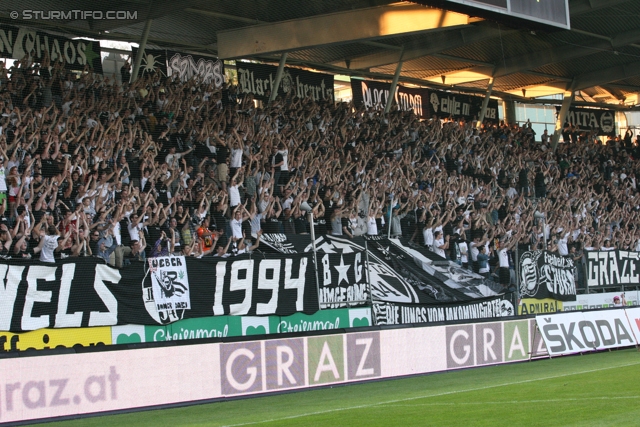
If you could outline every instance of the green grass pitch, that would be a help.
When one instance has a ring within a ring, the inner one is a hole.
[[[447,372],[401,379],[381,381],[307,391],[199,405],[187,407],[81,419],[50,424],[54,427],[79,426],[168,426],[369,426],[506,426],[640,426],[640,353],[635,349],[542,360],[531,362]]]

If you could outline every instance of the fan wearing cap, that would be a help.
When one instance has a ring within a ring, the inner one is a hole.
[[[613,305],[616,307],[622,307],[626,306],[627,303],[625,298],[625,294],[623,293],[619,296],[614,296],[613,301]]]

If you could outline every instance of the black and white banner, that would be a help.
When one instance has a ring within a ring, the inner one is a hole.
[[[519,263],[520,267],[520,298],[534,298],[539,299],[550,298],[562,301],[575,301],[576,295],[575,276],[574,278],[575,266],[573,260],[567,257],[563,257],[551,252],[545,251],[529,251],[523,253],[520,257]]]
[[[331,308],[350,307],[362,305],[367,305],[369,298],[369,293],[366,278],[366,267],[365,262],[366,254],[361,251],[352,253],[332,254],[322,254],[318,255],[319,273],[320,303],[323,308]]]
[[[358,107],[362,105],[368,108],[383,110],[387,104],[391,85],[387,83],[369,80],[351,79],[351,85],[354,104]],[[402,111],[412,111],[417,116],[424,119],[429,119],[428,92],[427,88],[414,88],[398,85],[395,95],[395,101]]]
[[[167,51],[166,55],[167,59],[167,76],[172,77],[177,77],[180,81],[185,82],[195,77],[199,83],[212,84],[215,88],[219,88],[225,83],[224,64],[220,59],[171,51]]]
[[[52,63],[63,62],[66,69],[75,70],[82,70],[88,65],[91,71],[98,74],[102,74],[100,42],[81,39],[72,39],[24,27],[18,27],[1,24],[0,29],[0,57],[9,57],[20,60],[27,54],[34,62],[41,62],[47,55]]]
[[[441,119],[448,118],[458,119],[462,118],[467,121],[471,121],[479,117],[484,99],[482,96],[475,96],[449,92],[444,91],[430,90],[429,99],[431,114],[436,116]],[[490,98],[484,118],[485,122],[497,123],[499,121],[498,112],[498,101]]]
[[[159,73],[163,76],[173,77],[184,83],[194,77],[198,83],[211,84],[216,88],[220,88],[224,83],[225,79],[223,62],[219,59],[198,55],[162,50],[145,49],[142,59],[139,74],[141,76],[148,74]],[[137,56],[138,49],[133,46],[132,51],[133,58]]]
[[[284,316],[299,312],[313,314],[319,309],[316,283],[311,254],[288,255],[267,255],[255,258],[246,255],[230,258],[185,258],[187,275],[180,279],[181,266],[177,266],[177,257],[159,259],[169,261],[170,266],[162,267],[169,275],[160,278],[163,287],[179,299],[180,303],[172,303],[171,307],[155,300],[153,288],[154,272],[145,271],[146,264],[136,263],[119,270],[106,265],[97,258],[84,258],[68,259],[51,264],[32,261],[6,260],[0,267],[0,330],[17,332],[48,328],[60,328],[106,326],[122,324],[153,325],[170,323],[180,319],[207,317],[214,315],[246,315],[255,316],[280,315]],[[188,290],[190,305],[183,302]],[[160,269],[160,260],[155,268]]]
[[[158,73],[162,76],[167,76],[167,53],[165,50],[155,49],[145,49],[141,60],[141,64],[138,73],[138,77],[142,77],[151,74]],[[135,59],[139,49],[136,47],[132,47],[132,58]]]
[[[587,285],[590,287],[598,287],[628,285],[640,285],[640,252],[636,252],[615,250],[616,251],[592,251],[586,252],[586,270]]]
[[[570,124],[574,125],[577,132],[579,132],[596,130],[598,136],[616,136],[615,123],[615,110],[576,108],[570,108],[565,121],[565,125]],[[556,109],[556,115],[558,115],[560,111],[559,105]]]
[[[151,276],[153,297],[156,304],[157,310],[165,310],[190,309],[191,307],[188,275],[186,265],[186,260],[184,256],[169,256],[167,257],[157,257],[148,259],[149,271]]]
[[[630,322],[625,309],[615,309],[603,311],[577,312],[556,314],[546,314],[536,316],[537,325],[542,335],[550,355],[557,355],[581,353],[586,351],[590,351],[631,346],[638,344],[634,334],[634,328]]]
[[[512,294],[505,295],[472,302],[465,303],[438,305],[412,305],[378,302],[373,303],[373,324],[378,325],[413,324],[468,320],[487,319],[516,316],[513,302],[511,298]]]
[[[442,304],[471,301],[499,295],[499,290],[491,289],[494,284],[469,270],[463,269],[456,264],[446,261],[436,264],[421,253],[420,249],[410,247],[398,240],[390,240],[382,236],[370,238],[357,237],[352,239],[335,236],[321,236],[316,238],[315,244],[320,265],[325,254],[347,255],[367,251],[365,267],[370,277],[371,295],[373,301],[403,304]],[[309,235],[262,234],[261,242],[275,252],[288,254],[313,252],[313,244]],[[323,277],[320,281],[321,293],[323,292]],[[331,266],[340,265],[339,256],[336,263]]]
[[[428,119],[435,115],[439,119],[450,118],[463,118],[468,121],[477,119],[480,114],[484,97],[467,95],[424,88],[415,88],[398,85],[395,95],[395,101],[402,111],[412,111],[418,116],[424,119]],[[387,83],[369,80],[351,79],[351,84],[354,104],[358,107],[362,105],[371,108],[384,109],[388,100],[391,84]],[[490,122],[498,122],[498,104],[497,100],[490,99],[484,119]]]
[[[285,67],[280,85],[278,89],[278,96],[284,97],[288,95],[303,98],[309,97],[315,101],[324,100],[334,101],[334,75],[312,72],[294,68]],[[255,99],[267,101],[274,87],[277,70],[277,66],[236,61],[236,66],[238,78],[238,92],[246,94],[253,94]]]

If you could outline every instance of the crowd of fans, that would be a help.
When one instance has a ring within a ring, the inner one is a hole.
[[[347,103],[286,97],[258,108],[251,95],[238,93],[232,84],[219,89],[194,79],[182,82],[152,72],[129,84],[98,76],[87,69],[81,73],[68,72],[61,63],[32,63],[26,58],[0,67],[0,256],[54,261],[60,257],[97,256],[118,267],[146,257],[173,254],[225,257],[256,250],[262,233],[309,234],[309,213],[313,213],[315,233],[348,236],[386,234],[402,236],[480,273],[497,272],[503,284],[508,284],[514,249],[544,248],[580,261],[583,250],[640,249],[638,172],[640,145],[630,134],[600,143],[593,133],[579,133],[567,126],[563,142],[553,151],[547,133],[537,137],[530,125],[486,123],[477,130],[476,123],[457,120],[421,120],[412,113],[397,111],[388,114]],[[130,74],[127,65],[121,70],[126,83]]]

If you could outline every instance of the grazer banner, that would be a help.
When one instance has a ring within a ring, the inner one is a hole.
[[[140,77],[150,74],[158,73],[162,76],[167,76],[167,54],[166,50],[154,49],[146,49],[144,50],[138,75]],[[132,47],[132,60],[137,57],[138,47]]]
[[[373,324],[380,325],[417,324],[424,323],[447,322],[465,320],[492,319],[504,317],[511,317],[516,315],[512,300],[512,294],[506,294],[502,296],[489,298],[484,300],[465,303],[438,305],[410,305],[393,303],[373,302]]]
[[[595,130],[599,136],[616,136],[615,123],[615,110],[575,108],[570,108],[565,121],[565,125],[570,124],[574,125],[578,132]],[[560,107],[556,107],[556,114],[559,114]]]
[[[36,62],[41,62],[47,55],[51,62],[63,62],[66,69],[75,70],[82,70],[88,65],[91,71],[98,74],[102,74],[100,42],[81,39],[72,39],[35,30],[30,28],[0,24],[0,56],[21,59],[26,55]]]
[[[334,75],[312,72],[294,68],[285,67],[280,85],[277,94],[283,98],[287,96],[296,96],[300,98],[310,97],[315,101],[323,100],[334,101]],[[255,99],[267,101],[274,87],[277,70],[277,66],[236,61],[236,66],[238,78],[238,89],[240,93],[253,95]]]
[[[563,257],[548,251],[527,251],[522,254],[520,258],[520,294],[521,298],[530,298],[543,299],[550,298],[562,301],[575,301],[576,297],[576,290],[574,274],[575,268],[573,260],[567,257]]]
[[[536,316],[536,321],[550,355],[557,355],[581,353],[587,351],[591,351],[637,345],[633,330],[625,309],[614,309],[603,311],[575,312],[555,314],[544,314]]]
[[[586,275],[588,287],[599,287],[629,285],[636,285],[640,284],[640,252],[636,252],[615,250],[616,251],[592,251],[586,252]]]
[[[369,80],[351,79],[352,94],[354,103],[358,108],[362,105],[368,108],[373,108],[383,110],[387,103],[391,85],[387,83]],[[428,100],[428,90],[425,88],[412,88],[398,85],[394,98],[396,103],[402,111],[412,111],[417,116],[424,119],[428,119],[430,115]]]
[[[224,259],[185,259],[189,276],[188,285],[191,298],[190,310],[184,307],[184,302],[171,308],[158,306],[153,295],[152,279],[144,272],[143,264],[137,263],[119,270],[106,265],[97,258],[79,258],[61,261],[54,264],[8,260],[0,265],[0,331],[20,332],[46,328],[63,328],[109,326],[121,324],[154,325],[171,323],[180,319],[225,315],[287,316],[299,312],[311,314],[318,310],[318,296],[311,254],[283,256],[268,255],[253,260],[247,255]],[[171,278],[166,284],[175,291],[178,281],[184,287],[184,280]]]
[[[429,101],[431,113],[441,119],[447,118],[458,119],[464,119],[468,122],[478,118],[482,108],[484,97],[468,95],[443,91],[429,90]],[[498,101],[490,98],[487,108],[484,120],[488,122],[496,123],[499,121],[498,112]]]
[[[197,81],[207,84],[212,84],[214,88],[219,88],[223,85],[225,80],[224,73],[224,64],[220,59],[171,51],[167,51],[166,55],[167,63],[167,76],[171,77],[176,76],[180,81],[185,82],[195,77]]]

